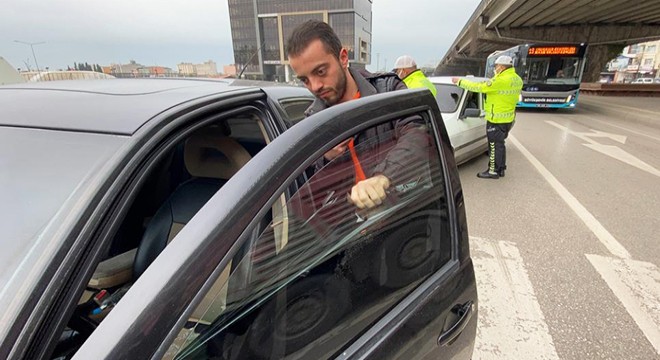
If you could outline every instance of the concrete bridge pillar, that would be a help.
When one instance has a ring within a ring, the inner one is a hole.
[[[608,62],[616,57],[623,49],[626,45],[589,45],[587,52],[587,60],[585,70],[582,78],[582,82],[598,82],[600,78],[600,73]]]

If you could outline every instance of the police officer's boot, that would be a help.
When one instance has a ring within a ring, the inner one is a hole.
[[[477,177],[481,178],[490,179],[499,179],[500,175],[496,172],[492,172],[492,173],[487,170],[487,171],[482,172],[477,174]]]

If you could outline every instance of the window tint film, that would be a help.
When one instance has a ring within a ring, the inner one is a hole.
[[[480,109],[479,102],[480,93],[470,92],[468,92],[466,99],[466,103],[465,108],[470,109]]]
[[[451,113],[456,111],[458,107],[460,100],[464,90],[456,85],[446,84],[435,84],[437,91],[436,100],[440,109],[441,113]]]
[[[280,104],[282,107],[288,118],[289,125],[293,125],[305,118],[304,113],[308,107],[312,104],[313,100],[311,99],[300,99],[298,100],[291,100],[281,101]]]
[[[167,352],[166,359],[260,359],[289,358],[320,359],[334,356],[377,321],[427,277],[440,269],[451,257],[451,240],[443,172],[431,124],[423,113],[400,121],[381,124],[353,136],[353,147],[341,147],[317,160],[307,172],[313,174],[298,190],[283,192],[269,208],[269,213],[263,218],[228,266],[224,269]],[[367,179],[387,173],[390,182],[381,205],[367,210],[356,207],[348,198],[356,182],[359,166]]]

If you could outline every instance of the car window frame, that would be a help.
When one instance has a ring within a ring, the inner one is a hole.
[[[213,320],[204,319],[204,321],[200,321],[198,317],[190,317],[186,323],[186,327],[185,328],[189,330],[180,329],[182,336],[177,336],[177,345],[168,349],[168,359],[176,353],[176,356],[173,357],[178,359],[181,354],[187,351],[190,352],[192,348],[185,348],[196,341],[187,336],[192,333],[191,332],[198,324],[202,324],[202,326],[209,325]],[[397,306],[400,303],[406,303],[405,308],[406,307],[419,302],[414,300],[432,291],[428,285],[420,285],[427,279],[420,280],[420,284],[418,284],[408,293],[400,297],[397,297],[391,305],[388,305],[386,310],[383,311],[382,316],[388,318],[401,320],[399,316],[387,315],[393,312],[397,313],[396,309],[400,308],[401,305]],[[439,274],[447,274],[452,273],[451,269],[458,270],[456,253],[451,251],[457,247],[452,245],[452,239],[451,234],[442,242],[448,246],[449,251],[444,253],[448,255],[448,259],[442,261],[441,265],[435,270],[429,273],[427,277],[438,278]],[[435,131],[437,124],[433,124],[433,119],[428,119],[426,113],[422,113],[422,115],[429,126],[429,135],[433,138],[432,145],[436,156],[432,156],[432,160],[438,164],[442,170],[443,175],[446,168],[442,163],[440,159],[441,157],[441,152],[438,146],[439,142]],[[239,278],[234,278],[235,275],[232,269],[232,274],[228,273],[228,268],[223,268],[223,274],[214,282],[213,289],[217,289],[221,288],[226,289],[227,283],[226,281],[232,281],[230,279],[238,280],[240,284],[243,284],[241,276],[246,276],[244,272],[237,271]],[[212,298],[221,292],[212,290],[209,292],[204,294],[204,301],[201,303],[209,308],[213,307],[218,308],[215,306],[210,305],[210,303],[221,304],[226,304],[225,302],[230,295],[230,290],[224,290],[227,292],[216,299]],[[289,277],[291,279],[301,279],[310,276],[316,276],[309,274],[317,264],[315,265],[304,265],[309,267],[303,267],[296,269],[295,266],[291,267],[281,268],[280,271],[292,270]],[[257,226],[252,233],[256,235],[254,239],[250,239],[239,246],[245,248],[249,248],[248,252],[253,251],[255,246],[262,234],[259,230],[264,229]],[[439,183],[440,185],[435,190],[442,192],[444,195],[445,200],[449,197],[449,193],[444,194],[447,190],[444,186],[445,182],[444,174],[443,176],[438,176]],[[246,256],[240,259],[242,264],[246,266],[244,269],[250,268],[252,261],[248,255],[244,255]],[[287,204],[283,205],[288,210],[289,200],[291,200],[291,193],[287,193],[285,197]],[[360,338],[357,336],[347,343],[337,349],[351,346],[354,340]],[[377,321],[375,321],[365,326],[364,330],[367,331],[371,329]],[[298,220],[302,221],[309,220],[317,214],[315,213],[308,218],[303,217]],[[235,256],[229,266],[232,267],[237,264],[237,259]],[[317,168],[317,172],[315,172],[315,177],[325,170]],[[405,221],[406,218],[402,218],[394,222],[400,224]],[[418,290],[419,285],[423,287],[427,290],[424,292]],[[241,313],[234,319],[241,319],[245,313]],[[449,210],[447,204],[441,208],[448,212]],[[201,332],[200,337],[208,336],[210,334]],[[273,208],[277,207],[273,204],[266,205],[267,208],[271,207]],[[238,285],[234,284],[237,288],[242,289],[242,285]],[[275,254],[282,249],[276,247]],[[196,314],[201,308],[199,307],[194,310]],[[451,221],[447,219],[447,226],[449,227]],[[415,294],[412,299],[408,295],[413,293]],[[400,209],[405,212],[407,207],[407,206]],[[271,225],[275,222],[275,215],[273,218]],[[283,287],[291,284],[287,282]],[[220,314],[213,311],[210,312],[214,314]],[[445,275],[442,279],[444,279],[449,275]],[[356,304],[352,302],[352,306],[356,306]],[[204,342],[209,341],[208,337]],[[357,133],[351,136],[357,136]],[[435,279],[433,283],[438,282]],[[229,324],[234,321],[228,321]],[[250,309],[245,312],[249,313]],[[195,339],[196,335],[191,338]],[[261,253],[262,257],[265,254]],[[327,163],[326,166],[330,166]],[[254,298],[250,298],[250,299],[254,300]],[[249,296],[245,297],[249,298]]]
[[[421,88],[381,94],[338,105],[315,115],[315,121],[301,122],[274,140],[269,151],[260,152],[220,190],[177,236],[125,296],[126,302],[120,302],[83,346],[75,358],[101,357],[106,358],[122,358],[127,355],[150,358],[163,356],[183,325],[228,263],[251,234],[250,230],[265,214],[298,174],[324,153],[351,134],[386,121],[422,111],[429,112],[436,132],[440,159],[445,170],[456,165],[444,155],[451,153],[451,144],[442,124],[441,114],[433,97]],[[452,260],[459,255],[457,216],[453,197],[458,194],[450,185],[457,175],[445,173],[452,240]],[[266,173],[279,181],[268,181],[255,192],[260,175]],[[196,260],[194,272],[198,278],[189,278],[193,271],[192,264],[186,263],[187,258]],[[157,301],[164,297],[174,300],[165,305]],[[219,233],[225,235],[222,242],[215,241]],[[229,209],[219,206],[220,202],[231,205]],[[146,321],[149,325],[148,330],[141,326]],[[294,148],[289,143],[297,143]]]

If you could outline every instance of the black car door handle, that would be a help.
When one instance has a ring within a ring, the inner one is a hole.
[[[462,332],[469,322],[472,316],[474,308],[474,304],[472,300],[470,300],[465,303],[461,305],[456,305],[452,310],[452,312],[456,313],[459,317],[455,324],[454,324],[446,331],[439,336],[437,342],[439,346],[444,346],[448,344],[458,336]]]

